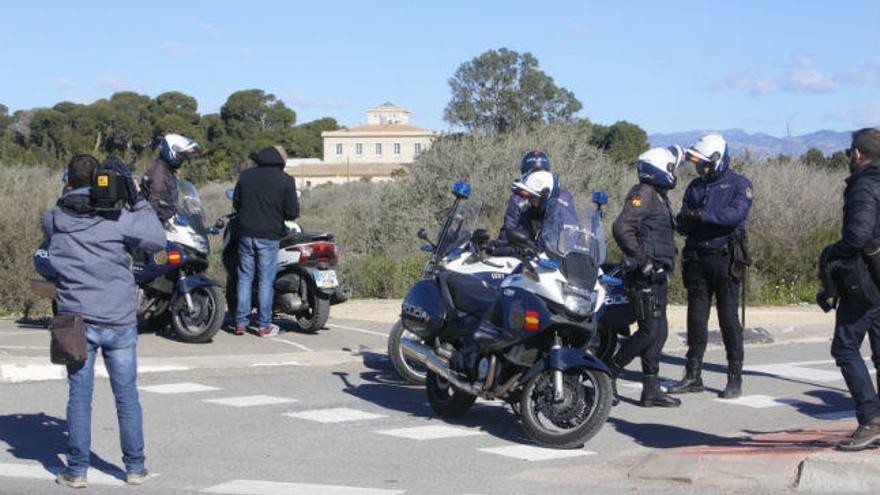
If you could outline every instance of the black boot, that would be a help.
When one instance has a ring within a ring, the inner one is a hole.
[[[678,407],[682,402],[678,399],[670,396],[663,392],[660,387],[657,375],[643,375],[643,388],[640,401],[640,406],[645,407]]]
[[[701,376],[702,359],[692,358],[687,360],[685,375],[682,380],[668,387],[667,393],[672,394],[678,394],[703,392],[704,388]]]
[[[718,394],[721,399],[734,399],[740,397],[742,394],[742,369],[743,363],[739,361],[737,362],[729,362],[727,375],[728,379],[725,390]]]
[[[622,370],[622,368],[617,365],[615,360],[612,358],[606,365],[610,371],[610,375],[612,388],[612,406],[617,406],[620,401],[617,388],[617,379],[619,375]]]

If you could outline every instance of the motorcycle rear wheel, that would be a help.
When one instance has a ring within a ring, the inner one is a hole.
[[[553,448],[566,449],[580,448],[597,433],[605,423],[610,412],[612,401],[612,388],[610,378],[604,373],[591,369],[580,368],[567,370],[564,376],[564,397],[562,403],[556,403],[553,398],[553,369],[543,371],[531,379],[524,388],[520,402],[520,417],[527,434],[540,444]]]
[[[439,415],[444,418],[455,418],[463,415],[469,410],[476,400],[476,396],[467,393],[457,389],[444,379],[429,369],[426,373],[426,390],[429,403],[433,410]]]
[[[193,343],[202,343],[211,341],[221,327],[225,311],[225,298],[219,287],[213,286],[204,286],[193,289],[190,293],[193,303],[193,313],[189,312],[186,303],[182,300],[171,309],[171,323],[176,335],[184,342]]]
[[[317,332],[326,325],[329,318],[330,308],[330,299],[320,295],[314,290],[310,290],[308,295],[309,299],[309,309],[295,314],[297,324],[302,331],[313,333]]]
[[[403,327],[402,323],[399,319],[392,329],[389,335],[387,352],[396,373],[405,381],[414,385],[421,385],[425,384],[426,376],[426,368],[419,363],[407,357],[403,352],[400,339],[405,336],[413,336]]]

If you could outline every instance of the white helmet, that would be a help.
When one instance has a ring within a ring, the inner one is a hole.
[[[551,197],[555,192],[557,185],[556,179],[550,172],[543,170],[538,170],[521,177],[513,183],[512,191],[516,194],[523,197],[539,199],[545,199]]]
[[[640,182],[645,183],[666,189],[671,189],[675,187],[677,181],[675,172],[681,162],[683,151],[678,145],[674,145],[667,148],[659,147],[650,149],[637,157],[636,167]]]
[[[694,146],[688,148],[685,153],[685,161],[689,162],[694,164],[699,174],[705,178],[710,180],[724,172],[729,167],[729,151],[725,140],[722,135],[715,133],[704,135]]]

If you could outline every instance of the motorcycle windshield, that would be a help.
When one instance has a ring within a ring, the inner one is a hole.
[[[542,226],[540,238],[540,247],[552,258],[562,259],[573,253],[590,257],[598,265],[604,262],[606,253],[604,231],[599,212],[591,205],[580,205],[575,201],[571,203],[552,199],[547,208]]]
[[[456,208],[452,208],[447,215],[446,220],[438,236],[437,254],[441,258],[446,256],[454,249],[461,246],[469,241],[478,219],[482,204],[480,200],[474,198],[470,198],[460,202]]]
[[[196,188],[191,182],[182,179],[178,181],[178,199],[176,211],[179,222],[185,225],[191,226],[197,233],[201,234],[207,231],[204,225],[204,221],[205,215],[203,206]]]

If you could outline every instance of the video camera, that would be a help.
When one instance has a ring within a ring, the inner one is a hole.
[[[90,203],[96,211],[118,211],[125,207],[132,207],[136,201],[138,193],[129,167],[118,156],[109,156],[93,173],[90,194]]]

